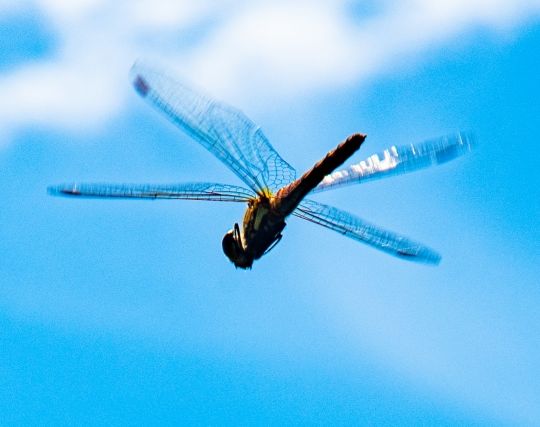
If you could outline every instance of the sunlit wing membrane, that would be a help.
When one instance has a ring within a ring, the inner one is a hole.
[[[100,184],[83,183],[79,184],[67,184],[49,187],[48,192],[53,195],[64,196],[69,196],[89,198],[121,198],[150,199],[174,199],[197,200],[219,201],[234,202],[246,202],[255,196],[254,191],[240,187],[231,185],[212,183],[191,183],[167,185],[133,184]]]
[[[286,162],[279,155],[271,145],[259,127],[239,110],[216,100],[142,63],[136,63],[131,69],[132,81],[136,91],[187,133],[207,149],[227,166],[250,188],[260,193],[269,189],[273,192],[294,180],[296,175],[295,170]]]
[[[409,260],[431,264],[438,264],[441,258],[439,254],[426,246],[394,233],[383,229],[369,223],[342,210],[309,200],[304,200],[292,214],[298,217],[302,218],[338,232],[353,239],[364,243],[395,256]]]
[[[418,144],[397,147],[393,146],[360,162],[349,167],[326,176],[312,192],[319,192],[342,186],[379,179],[386,177],[408,173],[431,166],[445,163],[470,151],[473,145],[473,139],[470,135],[463,133],[448,136]]]

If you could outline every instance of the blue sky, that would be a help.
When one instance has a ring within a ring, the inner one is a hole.
[[[0,1],[0,167],[2,171],[0,213],[0,423],[9,425],[126,424],[244,424],[501,425],[540,425],[539,198],[537,149],[540,88],[536,64],[540,45],[539,2],[473,0],[434,4],[426,0],[395,2],[221,2],[127,2],[37,0],[25,2]],[[473,153],[440,168],[318,195],[317,199],[435,247],[444,257],[436,268],[404,262],[314,225],[291,217],[282,242],[248,272],[236,271],[221,252],[221,236],[243,215],[243,206],[217,203],[71,200],[46,196],[46,185],[74,181],[155,182],[211,181],[240,184],[226,168],[144,104],[130,88],[127,71],[139,56],[164,64],[243,110],[260,124],[280,154],[302,172],[352,132],[366,132],[368,139],[355,159],[359,160],[390,145],[417,142],[458,130],[474,131],[480,144]]]

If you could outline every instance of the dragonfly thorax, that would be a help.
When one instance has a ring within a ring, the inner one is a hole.
[[[260,197],[249,201],[243,220],[243,226],[241,232],[239,225],[235,224],[234,228],[226,233],[222,242],[223,250],[226,256],[233,262],[236,267],[245,268],[251,268],[253,261],[261,257],[276,245],[282,236],[281,233],[285,226],[284,216],[273,205],[270,198],[261,195]]]

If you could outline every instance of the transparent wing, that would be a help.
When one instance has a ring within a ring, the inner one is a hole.
[[[441,258],[439,254],[433,250],[421,244],[404,237],[371,224],[342,210],[310,200],[304,200],[292,214],[298,217],[302,218],[338,232],[351,238],[364,243],[395,256],[409,260],[432,264],[438,264]]]
[[[79,184],[66,184],[49,187],[48,190],[49,194],[60,196],[70,196],[90,198],[125,198],[148,199],[175,199],[244,202],[246,202],[256,195],[253,191],[240,187],[231,185],[211,183],[189,183],[169,185],[133,184],[102,184],[83,183]]]
[[[134,86],[139,94],[207,149],[227,166],[247,185],[255,191],[260,193],[268,189],[274,192],[295,179],[296,174],[294,169],[282,159],[269,142],[259,127],[239,110],[216,100],[144,64],[137,62],[131,70]]]
[[[428,141],[418,144],[398,147],[393,146],[343,170],[338,171],[326,176],[323,180],[312,192],[318,192],[342,186],[374,180],[390,176],[403,174],[447,162],[464,154],[471,150],[474,142],[472,136],[465,133],[456,134]]]

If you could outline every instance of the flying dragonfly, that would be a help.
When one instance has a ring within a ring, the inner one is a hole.
[[[138,62],[131,68],[132,83],[138,94],[209,151],[242,180],[247,187],[214,183],[189,183],[165,185],[82,183],[65,184],[48,187],[51,195],[92,198],[153,199],[180,199],[248,203],[241,226],[237,223],[223,236],[222,245],[224,253],[237,268],[250,269],[255,261],[267,253],[280,241],[286,224],[285,219],[291,215],[310,221],[400,258],[431,264],[438,264],[441,258],[437,252],[408,238],[376,226],[342,210],[304,198],[309,194],[410,172],[447,162],[471,150],[472,138],[464,132],[416,144],[398,147],[394,146],[342,170],[335,171],[359,149],[367,136],[359,133],[350,136],[298,179],[294,168],[282,158],[272,146],[260,128],[239,110],[215,99],[153,67]]]

